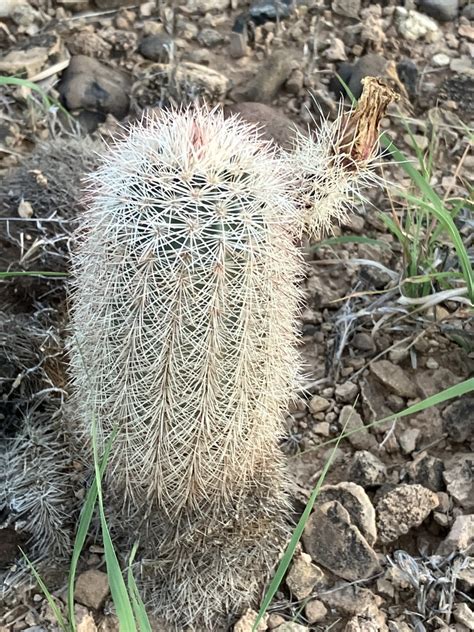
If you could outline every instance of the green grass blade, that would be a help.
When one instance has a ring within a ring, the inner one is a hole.
[[[421,207],[434,216],[444,226],[450,237],[458,256],[465,280],[468,288],[469,299],[474,302],[474,275],[467,251],[464,245],[460,234],[450,214],[444,206],[443,202],[423,176],[417,171],[401,151],[392,143],[388,137],[384,134],[381,138],[382,145],[386,147],[396,161],[400,163],[402,167],[416,185],[423,195],[425,199],[414,196],[402,190],[400,191],[408,201],[417,206]]]
[[[101,484],[101,473],[98,455],[97,432],[95,417],[92,424],[94,463],[95,474],[100,521],[101,525],[107,571],[112,598],[115,606],[121,632],[136,632],[136,626],[133,614],[133,610],[122,573],[114,548],[108,527],[105,514],[104,507]]]
[[[345,236],[335,237],[326,239],[321,241],[316,244],[311,246],[311,250],[314,251],[320,248],[335,245],[349,243],[359,243],[372,245],[386,248],[390,248],[390,245],[385,241],[367,237],[361,236],[347,235]]]
[[[39,86],[35,83],[31,81],[17,77],[0,76],[0,85],[15,85],[25,87],[37,92],[40,95],[43,102],[43,106],[48,110],[53,105],[63,112],[69,119],[72,115],[67,111],[59,101],[48,96],[46,92]]]
[[[69,632],[70,629],[65,620],[53,597],[39,574],[22,549],[20,548],[21,553],[23,557],[27,563],[35,578],[48,603],[53,613],[56,618],[57,622],[61,629],[65,632]]]
[[[127,574],[127,586],[136,620],[139,626],[140,632],[152,632],[152,630],[146,611],[137,586],[135,578],[133,574],[132,566],[138,547],[138,542],[136,542],[132,549],[129,560]]]
[[[280,585],[293,557],[293,555],[318,496],[322,485],[334,459],[339,443],[343,436],[342,432],[339,438],[337,438],[336,443],[330,455],[325,464],[321,474],[314,488],[303,512],[293,532],[292,536],[279,564],[268,589],[264,596],[257,618],[252,628],[252,632],[256,632],[258,626]]]
[[[4,271],[0,271],[0,279],[6,278],[23,277],[23,276],[30,277],[44,277],[63,278],[69,276],[69,274],[64,272],[38,271],[14,271],[10,272]]]
[[[75,580],[78,562],[87,536],[94,511],[98,495],[96,478],[94,479],[87,493],[85,501],[81,512],[73,549],[69,571],[67,597],[67,607],[69,620],[71,623],[71,629],[75,632],[76,628],[74,609],[74,598]],[[101,482],[107,463],[111,447],[117,432],[116,430],[107,444],[101,461],[99,474]]]

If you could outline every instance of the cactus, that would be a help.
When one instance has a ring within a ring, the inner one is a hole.
[[[303,228],[315,234],[340,213],[358,182],[368,177],[377,139],[375,133],[384,104],[374,110],[374,99],[385,103],[382,89],[376,88],[369,104],[363,102],[350,116],[324,126],[319,140],[300,138],[294,156],[288,157],[262,140],[251,126],[207,109],[172,111],[134,126],[125,140],[117,144],[90,181],[90,204],[77,235],[78,247],[74,259],[75,284],[72,317],[71,363],[77,442],[89,464],[92,424],[96,424],[101,447],[119,429],[111,451],[106,478],[108,505],[117,536],[142,537],[142,583],[152,609],[179,626],[188,625],[195,629],[220,629],[228,612],[250,601],[285,540],[287,505],[283,457],[279,449],[283,415],[297,381],[296,320],[302,264],[296,244]],[[298,202],[294,182],[301,188],[302,201]]]
[[[361,189],[374,184],[384,185],[382,179],[378,177],[374,168],[379,159],[378,150],[378,133],[380,121],[390,103],[399,97],[383,80],[367,77],[362,80],[364,91],[355,109],[344,115],[342,105],[338,116],[332,123],[324,119],[313,135],[307,136],[298,131],[295,150],[290,158],[293,168],[300,176],[300,187],[302,211],[301,218],[304,232],[314,238],[320,238],[322,234],[330,232],[334,223],[345,219],[355,200],[362,200]]]
[[[283,432],[283,415],[295,384],[297,368],[295,321],[301,260],[294,240],[298,214],[285,166],[268,143],[260,139],[253,128],[217,111],[185,111],[168,113],[134,126],[126,140],[118,143],[90,181],[91,203],[78,234],[79,245],[74,258],[75,293],[72,314],[72,372],[78,436],[90,437],[92,420],[96,420],[101,446],[119,428],[109,459],[106,481],[110,504],[125,530],[146,533],[146,556],[155,544],[151,600],[157,610],[170,616],[179,607],[182,622],[208,625],[232,602],[247,601],[263,568],[271,564],[281,543],[286,503],[282,462],[278,441]]]
[[[102,146],[89,138],[60,138],[39,144],[31,153],[23,159],[20,165],[9,172],[0,183],[0,244],[2,252],[0,259],[0,268],[5,269],[6,265],[19,264],[24,268],[43,266],[45,270],[57,271],[66,269],[69,253],[69,244],[76,215],[83,209],[81,189],[83,177],[96,167],[98,160],[98,151]],[[33,213],[32,218],[27,221],[18,216],[18,209],[22,201],[30,202]]]
[[[2,426],[0,432],[0,512],[4,526],[8,525],[26,535],[28,553],[33,557],[60,556],[69,551],[70,542],[69,525],[71,506],[70,460],[60,427],[59,410],[61,405],[63,392],[58,386],[58,369],[59,341],[54,326],[45,324],[45,316],[50,319],[52,314],[25,315],[21,314],[10,315],[0,311],[0,393],[2,400]]]

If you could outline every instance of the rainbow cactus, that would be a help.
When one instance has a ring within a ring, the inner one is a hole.
[[[106,484],[110,513],[116,516],[117,533],[134,538],[141,535],[143,588],[153,609],[179,627],[212,630],[226,623],[225,616],[251,601],[285,541],[287,507],[284,460],[279,448],[285,410],[297,384],[298,368],[296,321],[303,264],[297,247],[303,224],[311,231],[325,225],[354,188],[334,181],[335,177],[348,182],[347,172],[367,173],[376,138],[363,141],[371,147],[359,156],[360,111],[321,138],[339,139],[320,154],[310,140],[302,140],[291,158],[261,139],[255,129],[216,110],[190,109],[149,118],[132,128],[127,138],[118,142],[90,181],[91,201],[79,232],[74,267],[72,370],[78,434],[88,444],[94,419],[102,448],[118,427],[108,464]],[[357,141],[348,147],[339,143],[352,124]],[[339,197],[329,195],[339,185]]]

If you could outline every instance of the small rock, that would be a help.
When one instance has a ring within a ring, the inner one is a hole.
[[[346,405],[342,409],[339,416],[339,424],[345,433],[351,432],[347,438],[347,439],[356,449],[361,450],[367,449],[374,446],[375,442],[374,438],[364,424],[362,419],[358,412],[350,405]]]
[[[302,89],[304,84],[304,73],[298,69],[294,69],[290,76],[286,82],[285,86],[287,91],[292,94],[298,95]]]
[[[474,397],[470,396],[464,396],[459,399],[445,408],[442,414],[443,424],[443,428],[448,434],[453,441],[460,443],[466,441],[474,436]]]
[[[370,369],[373,375],[386,387],[399,396],[411,399],[417,397],[417,389],[410,377],[404,372],[402,368],[394,364],[387,360],[381,360],[371,364]]]
[[[256,75],[250,80],[246,86],[239,86],[236,90],[237,100],[242,101],[243,100],[261,102],[265,103],[271,101],[276,95],[279,89],[289,77],[294,67],[294,63],[289,57],[287,51],[276,51],[263,62]]]
[[[282,616],[275,613],[271,613],[268,617],[267,626],[268,624],[268,629],[272,630],[279,627],[281,625],[285,623],[285,619]]]
[[[421,434],[419,429],[415,428],[408,428],[399,435],[398,440],[401,450],[404,455],[408,455],[412,454],[415,450],[417,446],[417,442]]]
[[[34,216],[33,208],[30,202],[27,201],[22,199],[18,207],[17,212],[20,218],[30,218]]]
[[[377,556],[357,527],[351,523],[350,514],[338,501],[332,501],[317,506],[307,522],[303,535],[303,542],[306,550],[316,562],[327,568],[337,576],[352,581],[368,577],[376,572],[380,568]]]
[[[198,38],[198,42],[202,45],[210,48],[221,44],[225,42],[226,38],[218,30],[210,28],[205,28],[199,33]]]
[[[292,3],[288,0],[256,0],[249,6],[249,14],[253,21],[257,26],[269,21],[276,21],[277,19],[281,19],[289,17]]]
[[[443,491],[445,487],[443,475],[444,469],[444,464],[441,459],[431,456],[425,452],[421,452],[408,467],[408,474],[410,482],[419,484],[435,492]]]
[[[447,368],[441,368],[434,370],[420,370],[415,373],[415,382],[423,397],[426,398],[432,396],[441,391],[462,381],[462,378],[455,375]]]
[[[310,624],[318,623],[324,620],[328,612],[327,608],[324,605],[321,601],[317,600],[311,600],[306,604],[305,609],[305,615],[308,622]]]
[[[421,134],[405,134],[403,137],[405,142],[414,149],[417,149],[423,151],[427,149],[429,144],[429,139],[425,135]]]
[[[296,126],[291,120],[275,108],[261,103],[244,102],[227,106],[224,111],[225,116],[236,114],[240,116],[244,121],[259,127],[261,136],[267,140],[271,140],[282,147],[288,149],[292,147],[296,132]]]
[[[220,12],[224,11],[228,8],[230,3],[229,0],[188,0],[186,5],[186,9],[191,12],[199,12],[203,14],[210,12]]]
[[[180,62],[174,71],[174,80],[181,88],[181,90],[189,91],[190,89],[201,96],[205,96],[217,100],[222,100],[225,96],[229,88],[230,83],[228,78],[221,73],[207,66],[191,62]],[[157,64],[157,69],[160,68],[168,77],[171,73],[171,68],[165,64]]]
[[[94,618],[92,617],[90,613],[85,613],[78,617],[76,615],[77,627],[77,632],[97,632],[97,628],[95,624]]]
[[[376,505],[377,527],[380,542],[384,544],[395,540],[402,535],[406,534],[412,527],[419,526],[439,504],[438,498],[434,492],[419,485],[405,485],[400,485],[383,496]]]
[[[458,574],[458,583],[459,589],[468,594],[470,594],[474,589],[474,557],[466,557],[463,564]]]
[[[464,17],[471,21],[474,20],[474,3],[469,3],[463,8],[462,13],[463,17]]]
[[[109,587],[107,574],[97,570],[89,570],[80,574],[77,579],[75,589],[75,600],[85,606],[98,611],[102,606],[109,593]]]
[[[275,629],[279,632],[309,632],[309,630],[306,626],[299,624],[295,622],[285,622],[285,623],[281,625],[277,628]]]
[[[438,67],[442,67],[449,66],[450,62],[450,57],[447,55],[443,53],[437,53],[439,54],[435,54],[432,58],[432,62],[434,66]]]
[[[439,21],[444,22],[454,20],[457,16],[459,8],[458,0],[419,0],[418,5],[419,9],[431,17],[432,17]]]
[[[47,47],[35,46],[33,44],[25,50],[10,47],[9,51],[4,55],[0,57],[0,73],[8,75],[26,75],[27,78],[32,77],[36,74],[43,68],[47,61],[49,56],[49,51]]]
[[[445,463],[444,479],[446,483],[447,490],[457,503],[467,511],[474,511],[474,453],[459,453],[449,461]]]
[[[375,517],[375,511],[371,502],[364,489],[360,486],[354,483],[346,482],[342,482],[336,485],[326,485],[322,487],[317,501],[322,504],[331,501],[338,501],[350,515],[351,523],[357,527],[370,545],[374,544],[377,537]]]
[[[448,555],[452,553],[456,553],[462,551],[466,551],[474,541],[474,514],[458,516],[455,520],[448,535],[443,542],[442,541],[437,550],[437,555]]]
[[[459,623],[465,626],[469,630],[474,630],[474,613],[469,606],[465,603],[459,603],[455,605],[453,611],[454,619]]]
[[[344,632],[387,632],[388,629],[385,622],[385,616],[380,610],[375,612],[368,613],[361,616],[357,616],[353,617],[349,620],[344,628]]]
[[[66,107],[71,111],[80,110],[99,112],[103,114],[113,114],[117,119],[121,119],[128,113],[130,84],[129,80],[120,72],[113,68],[109,67],[94,59],[83,55],[79,55],[71,58],[70,64],[64,73],[58,88]]]
[[[330,401],[322,397],[315,395],[309,401],[308,405],[309,409],[312,414],[317,414],[326,411],[330,405]]]
[[[352,482],[356,483],[364,487],[372,487],[381,485],[385,482],[386,476],[386,468],[382,461],[368,451],[357,451],[354,455],[348,471],[348,476]]]
[[[23,27],[28,27],[37,22],[41,22],[41,15],[26,2],[18,2],[18,3],[11,12],[10,15],[11,18],[16,25]]]
[[[101,9],[108,9],[121,8],[125,5],[130,4],[135,4],[132,0],[127,1],[119,0],[93,0],[96,6]]]
[[[347,56],[344,43],[340,38],[334,38],[331,44],[324,52],[325,57],[330,61],[340,61],[347,60]]]
[[[373,337],[369,334],[362,332],[354,335],[352,342],[353,347],[359,350],[371,352],[375,351],[375,343]]]
[[[349,17],[355,19],[359,18],[359,13],[361,5],[361,0],[333,0],[331,7],[334,12],[345,17]]]
[[[331,433],[330,423],[328,422],[323,422],[315,424],[313,429],[316,434],[326,437],[329,437]]]
[[[233,630],[235,632],[254,632],[254,624],[258,617],[258,613],[253,610],[249,608],[244,613],[240,619],[235,623]],[[255,632],[264,632],[267,628],[268,615],[266,613],[262,618],[259,624],[255,630]]]
[[[405,11],[407,10],[401,7],[398,7],[398,29],[400,34],[406,39],[410,41],[414,41],[423,38],[430,42],[434,42],[439,38],[440,32],[437,23],[429,17],[414,10]]]
[[[286,583],[289,589],[298,600],[304,599],[310,595],[316,585],[323,585],[325,577],[323,571],[317,566],[311,563],[311,557],[304,553],[293,560],[289,571],[286,577]]]
[[[169,60],[173,45],[173,39],[166,32],[162,32],[144,38],[140,44],[138,50],[141,55],[147,59],[157,62],[168,62]]]
[[[330,610],[346,616],[362,615],[366,613],[376,612],[382,603],[382,599],[377,595],[368,589],[352,584],[343,584],[338,586],[337,590],[333,590],[322,594],[320,598]]]
[[[248,54],[247,37],[246,32],[239,33],[239,32],[232,31],[230,35],[229,46],[229,53],[231,57],[237,59],[243,57]]]
[[[358,393],[358,386],[352,382],[349,381],[344,383],[337,385],[335,389],[335,395],[337,400],[341,402],[349,404],[353,403]]]

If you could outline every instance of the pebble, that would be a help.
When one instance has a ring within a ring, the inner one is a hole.
[[[80,574],[77,579],[75,589],[75,600],[85,606],[94,610],[99,610],[102,606],[109,593],[109,587],[107,574],[98,570],[89,570]]]
[[[444,22],[452,21],[458,16],[459,4],[458,0],[418,0],[418,8],[423,12],[439,21]]]
[[[453,611],[454,619],[459,623],[464,626],[469,630],[474,630],[474,612],[469,607],[466,603],[462,602],[455,605]]]
[[[341,410],[339,417],[339,424],[344,431],[345,432],[353,432],[347,438],[350,444],[359,450],[366,450],[374,446],[375,442],[375,438],[370,434],[358,412],[350,405],[346,405]]]
[[[162,33],[147,36],[143,39],[139,46],[138,50],[141,55],[147,59],[157,62],[165,62],[169,61],[173,43],[173,39],[166,32],[160,32]]]
[[[229,8],[230,2],[229,0],[187,0],[186,9],[191,12],[199,12],[204,14],[210,12],[221,12]]]
[[[378,557],[356,526],[352,524],[349,512],[338,501],[330,501],[317,506],[307,522],[302,537],[305,548],[314,561],[328,569],[336,575],[349,581],[356,581],[370,576],[379,570]]]
[[[410,378],[401,367],[387,360],[381,360],[370,364],[370,372],[386,387],[396,394],[402,397],[411,399],[417,397],[417,391],[416,386]]]
[[[437,550],[437,555],[447,555],[461,551],[466,551],[470,545],[474,542],[474,515],[459,515],[455,520],[448,535],[443,542],[442,541]]]
[[[394,541],[408,532],[413,527],[419,526],[439,504],[437,496],[434,492],[417,484],[413,485],[404,484],[397,487],[382,496],[376,506],[377,528],[380,543],[384,544]]]
[[[226,38],[218,30],[210,28],[202,29],[197,38],[199,43],[204,46],[211,48],[221,44],[225,42]]]
[[[331,44],[324,52],[325,57],[330,61],[342,61],[347,60],[347,56],[344,43],[340,38],[334,38]]]
[[[375,343],[373,337],[369,334],[363,332],[355,334],[352,340],[352,345],[357,349],[363,351],[371,352],[375,351]]]
[[[352,382],[348,381],[341,384],[336,385],[335,392],[335,396],[337,401],[344,403],[352,404],[357,396],[359,390],[358,385]]]
[[[286,585],[294,596],[299,600],[304,599],[310,595],[316,586],[320,587],[324,585],[325,580],[325,576],[322,570],[317,566],[311,562],[311,558],[307,553],[303,553],[294,559],[288,572],[286,578]]]
[[[348,477],[351,481],[360,485],[365,488],[379,486],[385,482],[387,472],[385,466],[382,461],[369,451],[357,451],[354,455],[348,469]]]
[[[439,492],[445,490],[445,485],[443,476],[444,470],[444,464],[441,459],[432,456],[425,452],[421,452],[409,465],[407,469],[408,476],[410,481],[421,485],[435,492]]]
[[[312,414],[317,414],[325,411],[331,406],[331,402],[324,398],[316,395],[309,400],[308,407]]]
[[[276,95],[281,86],[286,82],[294,68],[295,64],[289,57],[287,51],[277,50],[264,61],[260,66],[255,76],[244,86],[239,86],[235,91],[236,100],[243,101],[251,101],[267,103],[271,101]]]
[[[438,53],[433,56],[431,62],[432,60],[433,65],[437,67],[442,67],[449,66],[451,59],[449,56],[443,53]]]
[[[474,27],[468,24],[463,24],[459,26],[458,33],[460,36],[468,39],[472,41],[474,41]]]
[[[331,5],[332,11],[336,13],[345,17],[349,17],[355,19],[359,18],[359,13],[361,6],[361,0],[333,0]]]
[[[90,57],[80,55],[72,57],[69,65],[63,75],[58,88],[65,105],[70,111],[83,110],[97,112],[104,114],[110,113],[120,120],[128,113],[129,103],[130,81],[124,74]]]
[[[468,440],[474,436],[474,397],[465,395],[447,406],[442,413],[442,419],[443,429],[449,436],[454,442],[461,443]]]
[[[240,619],[234,624],[233,632],[264,632],[267,628],[268,614],[265,614],[258,625],[254,631],[254,625],[256,620],[258,616],[257,612],[249,608],[244,613]]]
[[[418,440],[420,436],[421,432],[418,428],[408,428],[399,435],[398,440],[401,450],[404,455],[409,455],[413,453],[416,449]]]
[[[446,483],[447,490],[457,503],[467,511],[474,511],[474,453],[459,453],[445,463],[445,470],[443,475]]]
[[[327,615],[328,611],[323,602],[315,599],[308,602],[305,607],[305,615],[307,620],[309,624],[319,623],[323,621]]]
[[[429,42],[436,42],[440,35],[439,28],[435,20],[415,10],[407,10],[403,7],[397,7],[397,20],[399,33],[406,39],[410,41],[415,41],[424,37]]]

